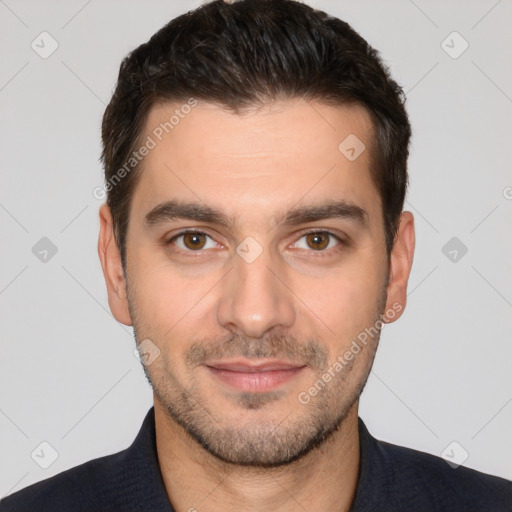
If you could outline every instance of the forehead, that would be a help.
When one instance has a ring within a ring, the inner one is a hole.
[[[317,102],[298,100],[287,100],[266,105],[262,108],[238,115],[211,103],[197,102],[196,106],[184,108],[189,102],[155,105],[149,113],[141,141],[151,140],[153,147],[142,160],[142,174],[133,199],[133,205],[142,214],[159,203],[175,199],[203,202],[233,217],[282,212],[299,202],[315,204],[322,199],[342,199],[361,206],[370,212],[379,210],[380,200],[370,175],[370,150],[373,134],[373,126],[368,111],[357,105],[332,106]]]

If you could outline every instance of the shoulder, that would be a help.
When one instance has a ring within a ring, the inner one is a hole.
[[[428,504],[429,508],[424,510],[463,510],[467,512],[478,511],[512,511],[512,482],[504,479],[461,466],[455,467],[450,466],[444,459],[430,454],[380,441],[379,443],[383,456],[387,458],[392,468],[395,491],[408,510],[417,510],[410,505],[418,503],[418,510],[423,510],[420,504]]]
[[[440,457],[376,439],[368,431],[363,421],[359,417],[360,461],[359,477],[352,512],[507,512],[512,512],[512,481],[486,474],[461,466],[453,467]]]
[[[149,510],[156,510],[164,512],[173,512],[169,502],[161,476],[156,449],[154,411],[152,407],[147,414],[136,438],[130,447],[117,453],[92,460],[25,488],[7,497],[0,501],[0,512],[92,512],[131,512]]]
[[[52,477],[29,486],[5,498],[0,501],[0,512],[27,512],[44,510],[63,511],[80,511],[101,510],[98,506],[101,494],[107,492],[115,483],[115,476],[118,472],[119,466],[123,464],[123,456],[126,450],[119,453],[95,459],[58,474]]]

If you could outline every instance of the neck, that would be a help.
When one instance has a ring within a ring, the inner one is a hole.
[[[348,511],[353,500],[356,488],[359,468],[359,441],[357,417],[358,401],[354,404],[336,432],[321,445],[300,459],[288,465],[276,468],[254,468],[229,464],[219,460],[204,449],[171,419],[161,404],[155,399],[155,414],[157,453],[166,491],[176,512],[195,511],[206,512],[243,510],[249,512],[284,512],[300,510],[321,510],[327,512],[339,512]]]

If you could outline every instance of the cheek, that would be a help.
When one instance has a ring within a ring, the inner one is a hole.
[[[133,251],[132,263],[129,274],[129,285],[130,299],[136,309],[136,320],[138,320],[139,326],[147,331],[146,335],[160,337],[174,325],[184,315],[186,306],[191,302],[192,298],[187,296],[193,293],[182,278],[174,276],[165,262],[155,260],[151,252],[140,249]]]
[[[348,262],[336,268],[332,268],[320,278],[310,279],[297,278],[294,288],[300,291],[296,294],[303,299],[304,303],[338,334],[345,332],[352,326],[359,326],[375,315],[376,307],[380,300],[383,292],[384,280],[375,263],[370,263],[359,257],[359,261]]]
[[[133,260],[139,263],[132,268],[130,283],[130,298],[136,310],[136,320],[138,331],[138,337],[144,336],[155,340],[161,350],[170,350],[174,355],[185,352],[189,341],[200,335],[207,316],[209,317],[215,302],[215,290],[212,289],[219,276],[213,273],[199,277],[192,277],[184,275],[180,272],[167,261],[157,258],[149,251],[142,250],[134,251]]]

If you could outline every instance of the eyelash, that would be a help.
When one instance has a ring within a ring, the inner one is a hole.
[[[327,257],[331,251],[336,252],[348,244],[349,243],[333,233],[325,230],[313,229],[301,234],[297,241],[312,233],[319,234],[323,234],[335,239],[339,244],[333,248],[316,251],[312,249],[306,251],[314,254],[314,257]],[[175,235],[165,242],[165,245],[174,245],[173,242],[177,239],[189,233],[203,235],[213,240],[211,236],[204,232],[192,229],[182,231]],[[183,249],[177,247],[177,251],[186,253],[194,257],[200,257],[207,249],[200,249],[196,251]]]

